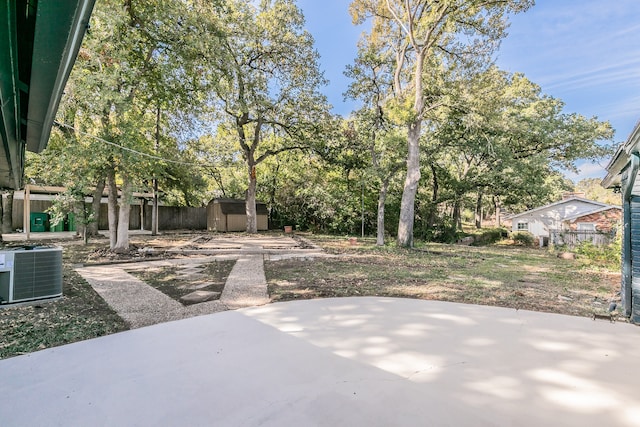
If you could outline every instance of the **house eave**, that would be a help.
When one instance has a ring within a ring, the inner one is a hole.
[[[22,189],[23,182],[25,149],[36,152],[42,151],[46,146],[63,91],[86,31],[95,0],[60,0],[56,1],[32,0],[0,0],[0,110],[0,188]]]
[[[506,218],[512,220],[519,217],[533,214],[539,211],[554,207],[559,205],[573,201],[579,201],[589,203],[598,206],[597,210],[598,209],[610,207],[615,207],[615,206],[579,197],[574,196],[552,203],[530,210],[517,214],[512,215]]]
[[[631,155],[634,153],[640,152],[640,120],[634,128],[626,142],[620,146],[607,166],[607,174],[600,184],[605,188],[609,188],[619,186],[621,182],[621,177],[622,173],[630,162]]]

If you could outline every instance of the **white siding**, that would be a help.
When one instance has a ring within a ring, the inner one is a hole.
[[[640,176],[637,176],[635,180],[634,185],[632,190],[632,194],[635,195],[640,195]],[[640,175],[640,173],[637,174]]]
[[[532,216],[533,217],[519,218],[513,220],[512,229],[513,232],[524,231],[518,229],[518,222],[528,222],[528,232],[532,233],[535,237],[542,236],[548,236],[549,232],[546,225],[538,219]]]
[[[549,230],[561,230],[564,219],[592,211],[599,206],[580,200],[567,200],[566,203],[561,203],[521,214],[512,218],[512,231],[518,231],[518,222],[525,221],[529,223],[529,230],[535,237],[544,236],[549,236]]]

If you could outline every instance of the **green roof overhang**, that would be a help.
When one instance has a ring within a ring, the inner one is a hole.
[[[74,63],[88,24],[95,0],[0,0],[0,188],[18,189],[22,187],[25,149],[39,153],[46,147],[57,109],[66,83]]]
[[[600,184],[605,188],[610,188],[616,186],[620,186],[622,178],[622,174],[628,167],[635,152],[636,153],[640,153],[640,122],[638,122],[631,133],[627,141],[618,147],[618,149],[607,166],[607,174]]]

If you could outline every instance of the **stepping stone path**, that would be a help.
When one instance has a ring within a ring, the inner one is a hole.
[[[132,329],[158,323],[239,308],[266,304],[270,301],[267,290],[267,285],[264,270],[264,260],[273,260],[297,258],[307,259],[329,256],[319,248],[304,240],[304,250],[293,238],[260,236],[244,237],[217,237],[201,236],[180,244],[172,252],[195,255],[207,254],[212,256],[161,260],[133,263],[83,267],[75,269],[113,309],[127,322]],[[186,280],[201,281],[185,288],[195,291],[181,298],[192,305],[185,306],[132,275],[127,271],[167,266],[178,268],[180,276]],[[212,283],[206,283],[206,276],[203,272],[205,264],[224,260],[237,260],[227,279],[219,300],[210,300],[217,297],[217,293],[201,290]],[[198,243],[204,241],[201,250]]]
[[[215,261],[215,256],[206,258],[152,261],[130,264],[119,264],[78,268],[77,271],[94,289],[129,325],[132,329],[159,323],[228,310],[226,306],[219,301],[211,301],[185,306],[127,272],[132,269],[170,266],[185,263],[203,263]]]
[[[192,304],[200,303],[215,299],[220,295],[220,292],[206,291],[201,290],[197,290],[193,292],[181,297],[180,300],[185,303]]]

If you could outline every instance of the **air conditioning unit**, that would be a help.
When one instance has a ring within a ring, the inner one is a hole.
[[[57,297],[62,295],[62,248],[35,246],[23,246],[14,248],[8,248],[0,251],[0,304],[12,303]]]

